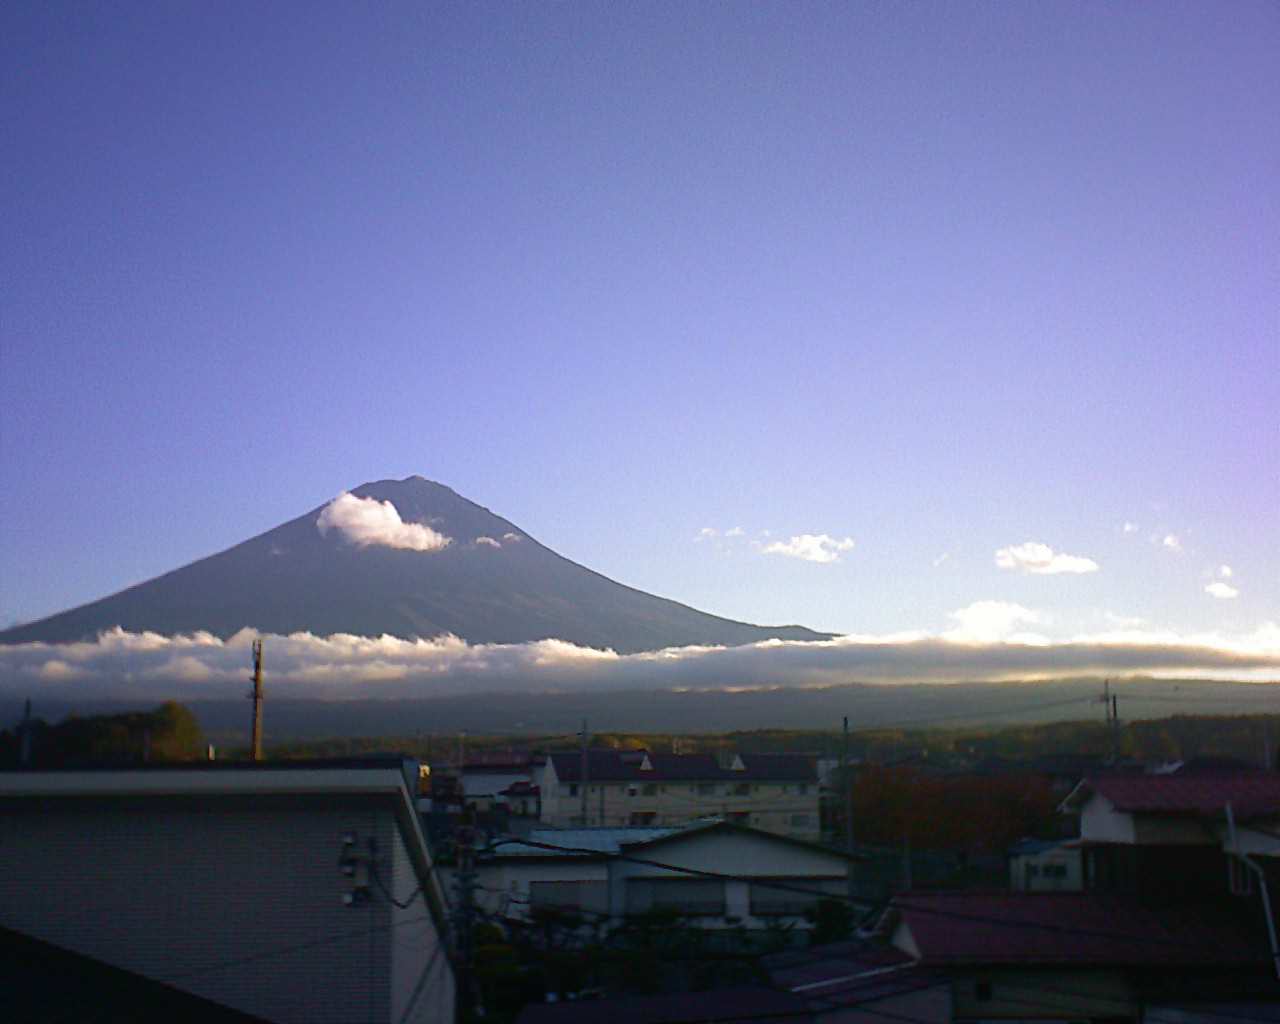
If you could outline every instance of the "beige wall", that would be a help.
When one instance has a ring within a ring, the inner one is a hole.
[[[403,902],[418,885],[393,812],[362,801],[334,798],[299,806],[249,798],[195,804],[146,798],[132,801],[94,800],[9,805],[0,814],[0,924],[268,1020],[305,1022],[397,1020],[430,1021],[453,1005],[452,973],[443,954],[434,957],[440,937],[420,896],[400,912],[373,886],[366,902],[343,905],[352,883],[337,869],[344,833],[357,833],[361,851],[375,838],[383,880]]]
[[[679,825],[704,816],[749,815],[742,823],[763,830],[816,842],[820,834],[818,784],[755,782],[745,780],[741,783],[723,782],[707,783],[662,781],[631,783],[609,782],[587,784],[587,826],[626,826],[633,823],[633,815],[653,814],[653,825]],[[558,828],[581,824],[581,792],[571,796],[569,786],[558,782],[550,765],[543,781],[541,822]],[[739,787],[746,787],[747,793],[738,792]]]

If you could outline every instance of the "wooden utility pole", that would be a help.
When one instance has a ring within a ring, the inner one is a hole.
[[[845,840],[846,852],[852,855],[854,848],[853,806],[853,775],[849,757],[849,721],[847,715],[843,719],[843,743],[841,765],[842,784],[845,791]]]
[[[31,703],[29,697],[25,702],[23,719],[19,727],[20,739],[20,764],[25,767],[30,764],[31,756],[32,736]]]
[[[256,761],[262,761],[262,720],[263,684],[262,659],[263,653],[263,642],[260,638],[254,640],[252,646],[254,665],[253,683],[254,689],[251,698],[253,702],[253,710],[251,744],[251,760]]]
[[[1118,761],[1119,755],[1119,730],[1118,707],[1118,699],[1116,694],[1111,694],[1111,701],[1112,752],[1113,762]]]
[[[1118,739],[1117,724],[1115,716],[1116,712],[1116,702],[1115,697],[1110,690],[1109,679],[1104,679],[1104,691],[1099,699],[1104,706],[1109,734],[1110,750],[1110,760],[1113,765],[1118,757]]]
[[[582,722],[581,739],[580,786],[581,814],[581,826],[586,827],[588,823],[588,805],[587,786],[589,771],[589,761],[588,742],[587,721],[584,717]]]

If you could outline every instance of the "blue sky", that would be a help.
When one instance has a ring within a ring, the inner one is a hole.
[[[8,4],[0,15],[5,229],[0,244],[0,622],[32,619],[92,599],[239,542],[367,480],[422,473],[491,508],[562,554],[626,583],[732,617],[858,633],[954,629],[979,601],[1007,629],[1062,639],[1119,628],[1243,637],[1280,620],[1280,105],[1280,7],[1245,2],[1148,4],[193,4]],[[822,549],[804,535],[831,537],[825,563],[782,554]]]

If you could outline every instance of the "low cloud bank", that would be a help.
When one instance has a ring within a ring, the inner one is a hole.
[[[423,524],[404,522],[392,501],[379,501],[373,498],[363,498],[344,492],[324,507],[317,518],[316,527],[322,535],[332,530],[338,533],[347,541],[359,547],[375,545],[424,552],[438,551],[450,544],[452,540]]]
[[[1017,606],[977,611],[946,635],[849,636],[815,642],[773,640],[741,647],[684,647],[623,656],[552,639],[509,645],[471,644],[449,635],[428,640],[301,633],[264,636],[268,696],[297,699],[410,698],[490,692],[559,692],[649,689],[724,689],[819,686],[852,683],[993,681],[1089,674],[1280,681],[1280,625],[1268,623],[1250,635],[1230,638],[1215,634],[1181,635],[1130,629],[1073,638],[1068,642],[987,642],[1000,617],[1005,627],[1028,621]],[[59,645],[38,643],[0,646],[0,696],[54,699],[219,699],[246,691],[253,631],[246,629],[225,641],[209,633],[175,636],[129,632],[116,628],[86,642]]]

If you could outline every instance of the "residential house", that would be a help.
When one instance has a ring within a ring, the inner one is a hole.
[[[504,793],[513,786],[533,786],[535,767],[530,755],[500,759],[496,756],[490,756],[478,761],[469,761],[463,765],[459,774],[463,802],[480,810],[486,810],[505,802]]]
[[[1080,840],[1084,854],[1084,886],[1089,889],[1128,893],[1148,903],[1217,902],[1231,895],[1257,898],[1257,878],[1260,871],[1275,881],[1280,875],[1280,841],[1274,835],[1280,827],[1280,774],[1261,771],[1216,774],[1104,775],[1084,779],[1063,803],[1063,810],[1080,815]]]
[[[769,954],[760,960],[774,987],[802,998],[815,1024],[882,1024],[886,1021],[906,1021],[912,1024],[949,1024],[952,1019],[952,991],[947,977],[922,967],[917,961],[896,949],[873,946],[861,939]]]
[[[1008,850],[1009,884],[1011,889],[1022,891],[1080,891],[1083,887],[1081,844],[1078,840],[1055,840],[1023,839]]]
[[[281,1022],[453,1021],[455,996],[444,897],[414,806],[419,766],[399,757],[317,762],[217,762],[118,770],[0,771],[0,928],[256,1018]]]
[[[891,944],[921,966],[950,978],[954,1020],[1112,1022],[1141,1020],[1153,1004],[1177,991],[1185,996],[1231,998],[1246,992],[1276,997],[1274,976],[1270,972],[1265,937],[1226,907],[1145,906],[1114,893],[953,891],[907,893],[895,898],[879,927]]]
[[[606,1020],[614,1024],[688,1024],[695,1021],[714,1021],[723,1024],[882,1024],[886,1021],[905,1021],[911,1024],[948,1024],[951,1020],[950,990],[946,979],[920,968],[908,957],[893,950],[877,949],[856,941],[770,954],[759,960],[768,977],[769,986],[718,988],[701,991],[529,1005],[517,1017],[518,1024],[591,1024]]]
[[[820,833],[818,782],[814,760],[808,756],[773,754],[735,754],[722,759],[712,754],[663,754],[644,751],[593,750],[586,753],[549,754],[541,782],[541,823],[556,827],[593,826],[598,827],[679,825],[713,815],[744,826],[816,842]]]
[[[540,788],[526,780],[517,780],[499,793],[499,798],[507,807],[512,816],[538,818],[540,813]]]
[[[612,1024],[693,1024],[697,1022],[714,1022],[718,1024],[804,1024],[815,1019],[807,1012],[804,999],[789,993],[761,987],[753,987],[626,997],[568,1002],[530,1004],[524,1008],[516,1019],[516,1024],[598,1024],[604,1020]]]
[[[706,929],[737,927],[749,929],[788,928],[800,935],[811,926],[806,914],[827,896],[842,898],[847,892],[848,856],[842,853],[799,840],[720,821],[713,821],[682,828],[535,829],[526,838],[500,841],[479,861],[480,891],[487,912],[515,922],[527,920],[534,908],[557,908],[587,915],[594,921],[617,924],[629,915],[664,909],[682,915],[694,926]]]

